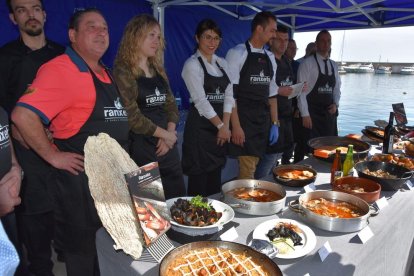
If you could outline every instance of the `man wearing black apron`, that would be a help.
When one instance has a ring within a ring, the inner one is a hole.
[[[219,130],[210,120],[201,115],[193,103],[191,107],[187,118],[184,132],[182,165],[184,173],[188,175],[188,195],[193,196],[199,195],[208,196],[220,192],[221,184],[221,170],[226,161],[227,147],[227,143],[221,144],[217,144],[217,134]],[[223,110],[226,89],[230,83],[228,76],[216,59],[216,64],[222,74],[220,77],[209,74],[201,56],[199,55],[197,59],[204,73],[204,81],[203,86],[206,98],[217,115],[223,122]]]
[[[132,131],[130,132],[132,142],[130,151],[132,159],[136,162],[138,166],[142,166],[151,162],[157,161],[159,164],[160,173],[166,199],[177,197],[185,195],[185,189],[179,154],[176,144],[165,154],[158,157],[156,153],[158,138],[151,135],[139,134]],[[168,128],[168,118],[167,113],[164,107],[167,99],[167,93],[171,93],[167,83],[158,73],[151,77],[142,76],[137,79],[138,93],[137,103],[141,113],[159,127],[166,129]]]
[[[236,102],[236,108],[233,112],[231,117],[232,129],[232,143],[230,146],[230,154],[238,156],[239,162],[239,179],[250,179],[254,178],[254,174],[259,160],[265,152],[267,145],[276,143],[278,134],[277,103],[276,99],[277,87],[275,80],[276,65],[273,54],[262,47],[276,35],[276,18],[271,12],[259,12],[252,21],[252,28],[253,32],[251,38],[243,44],[240,44],[228,51],[226,58],[233,78],[232,83],[234,83],[234,95]]]
[[[16,131],[12,129],[13,144],[17,158],[26,175],[22,182],[21,195],[22,202],[15,212],[17,220],[19,239],[24,245],[29,263],[29,271],[36,275],[52,275],[53,267],[51,245],[53,237],[53,204],[50,192],[50,186],[55,184],[54,169],[25,144]],[[64,52],[64,47],[46,39],[44,28],[46,14],[40,0],[12,0],[7,2],[11,21],[18,27],[20,37],[0,47],[0,104],[10,114],[18,100],[34,79],[38,70],[41,65]],[[17,275],[26,263],[24,255],[19,252],[22,260],[18,270]],[[14,239],[7,224],[4,225],[11,239]],[[21,246],[16,244],[16,248],[21,251]]]
[[[127,115],[120,100],[118,91],[108,72],[100,63],[100,59],[105,52],[109,44],[108,28],[105,20],[99,11],[94,9],[76,11],[69,22],[69,36],[72,47],[67,48],[65,54],[58,57],[47,63],[42,67],[32,85],[18,103],[12,114],[12,119],[25,140],[40,156],[57,169],[57,182],[55,186],[55,201],[56,235],[55,242],[64,253],[66,264],[67,275],[99,275],[95,244],[95,232],[101,225],[88,186],[88,180],[83,167],[83,148],[88,136],[107,133],[125,147],[128,142],[128,128]],[[46,124],[50,123],[50,128],[53,133],[55,144],[51,144],[42,128],[42,121]],[[94,25],[94,32],[90,31],[89,25]]]
[[[337,124],[337,120],[340,95],[340,82],[337,65],[329,58],[329,53],[331,45],[331,36],[327,30],[322,30],[317,36],[316,41],[317,49],[317,53],[309,57],[302,62],[299,68],[298,75],[298,81],[302,82],[306,81],[310,91],[307,93],[302,93],[298,98],[298,106],[302,117],[303,125],[308,131],[307,139],[324,136],[338,136]]]
[[[294,83],[294,76],[291,64],[284,54],[288,45],[289,37],[287,27],[282,25],[278,27],[277,37],[269,41],[270,50],[274,53],[277,65],[276,82],[279,88],[278,90],[277,101],[278,116],[280,125],[279,130],[279,137],[277,143],[273,145],[268,145],[265,155],[260,160],[257,166],[255,176],[256,180],[262,178],[271,173],[272,170],[276,164],[277,160],[281,158],[283,152],[292,147],[293,143],[292,117],[293,113],[292,100],[287,97],[294,91],[291,87]]]

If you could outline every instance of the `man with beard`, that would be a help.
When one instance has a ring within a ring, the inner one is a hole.
[[[286,56],[284,55],[289,41],[288,28],[280,24],[277,28],[277,33],[276,38],[270,39],[269,43],[270,49],[274,55],[277,66],[276,77],[276,84],[279,86],[277,98],[277,112],[280,124],[279,131],[279,137],[276,144],[267,146],[266,153],[260,160],[257,166],[255,176],[256,180],[262,178],[271,173],[271,172],[277,161],[282,155],[284,151],[291,148],[293,144],[292,117],[293,113],[292,104],[292,99],[287,98],[293,91],[292,86],[295,78],[293,72],[292,66]]]
[[[278,88],[275,81],[275,74],[277,67],[273,54],[264,48],[271,38],[275,38],[277,29],[277,23],[276,18],[271,12],[265,11],[256,14],[252,21],[251,28],[252,33],[250,38],[244,43],[238,44],[227,52],[226,59],[229,65],[229,73],[232,83],[234,83],[234,94],[236,105],[231,115],[232,133],[232,143],[230,146],[230,155],[238,156],[239,166],[239,179],[253,179],[260,158],[265,154],[267,145],[276,143],[278,136],[278,127],[279,123],[277,115],[277,101],[276,97]]]
[[[19,98],[32,82],[40,66],[63,52],[63,47],[46,39],[44,31],[46,16],[41,0],[7,0],[10,20],[18,27],[20,37],[0,48],[0,105],[10,114]],[[31,150],[21,138],[16,129],[12,125],[12,134],[15,139],[13,143],[15,148],[17,158],[25,173],[21,191],[22,204],[16,210],[19,238],[27,250],[30,272],[36,275],[52,275],[53,264],[51,260],[51,243],[53,232],[53,215],[52,202],[49,192],[48,185],[54,185],[53,168],[41,159],[35,152]],[[9,232],[16,232],[7,225],[9,236],[16,236]],[[20,247],[15,240],[16,249]]]

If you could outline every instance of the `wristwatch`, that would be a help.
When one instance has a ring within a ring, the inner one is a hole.
[[[272,121],[272,125],[275,125],[279,127],[280,125],[280,121],[278,120],[274,120],[276,121]]]
[[[222,128],[224,125],[224,123],[222,122],[216,126],[218,130]]]

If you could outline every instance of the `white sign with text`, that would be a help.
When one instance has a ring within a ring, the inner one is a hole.
[[[358,235],[357,235],[363,244],[367,242],[368,240],[374,236],[374,234],[370,228],[371,227],[367,226],[359,232]]]
[[[305,186],[304,185],[304,189],[306,193],[309,192],[315,191],[316,190],[316,186],[315,186],[314,182],[313,182],[309,184]]]
[[[332,251],[331,247],[328,241],[326,242],[325,242],[323,246],[318,250],[318,253],[320,257],[322,262],[323,262]]]
[[[384,197],[381,198],[376,201],[375,202],[375,203],[379,210],[380,210],[386,207],[387,205],[388,207],[388,202],[386,198]]]
[[[236,227],[231,227],[231,228],[222,234],[220,235],[220,239],[224,241],[233,241],[237,239],[239,235],[238,234],[235,228]]]

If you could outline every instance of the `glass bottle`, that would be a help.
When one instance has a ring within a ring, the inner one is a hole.
[[[393,152],[394,132],[393,122],[394,118],[394,112],[390,112],[389,118],[389,122],[384,131],[383,150],[381,151],[385,154],[390,154]]]
[[[331,183],[332,185],[334,181],[342,176],[342,172],[341,155],[341,151],[340,149],[336,149],[335,157],[331,167]]]
[[[353,145],[349,145],[345,160],[343,164],[343,176],[347,176],[351,175],[352,177],[354,164],[353,155]]]

